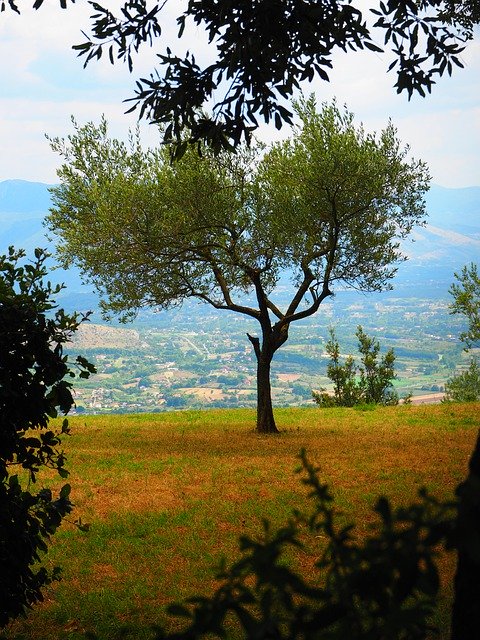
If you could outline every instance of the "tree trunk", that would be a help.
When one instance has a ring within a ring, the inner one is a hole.
[[[264,331],[264,337],[262,347],[260,347],[260,342],[258,337],[247,334],[248,337],[253,346],[257,362],[257,417],[256,432],[266,434],[279,433],[274,420],[271,394],[270,373],[271,362],[276,349],[272,347],[272,342],[266,337]]]
[[[261,353],[257,358],[257,417],[256,432],[266,434],[279,433],[275,423],[273,412],[271,393],[270,370],[272,355]]]
[[[466,480],[458,487],[457,492],[459,499],[457,522],[457,544],[458,558],[454,586],[455,594],[452,615],[451,640],[477,640],[480,636],[480,608],[479,603],[480,583],[480,431],[469,465],[469,474]]]

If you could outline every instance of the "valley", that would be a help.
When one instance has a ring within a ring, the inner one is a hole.
[[[84,323],[70,350],[85,356],[97,366],[98,374],[75,384],[77,413],[158,412],[175,409],[254,407],[256,402],[256,361],[246,333],[256,333],[256,324],[234,314],[220,313],[192,302],[180,309],[160,313],[142,312],[133,325],[113,326],[99,323],[97,316],[92,323]],[[383,351],[391,347],[395,349],[397,378],[394,385],[401,397],[412,392],[414,403],[417,396],[426,396],[425,400],[439,401],[446,380],[469,361],[457,338],[463,324],[448,313],[448,299],[396,298],[391,295],[360,296],[342,292],[312,318],[292,325],[289,340],[275,355],[272,370],[273,399],[276,406],[304,406],[312,404],[311,391],[321,387],[330,388],[330,382],[326,376],[327,357],[325,351],[329,328],[334,327],[344,356],[357,353],[355,330],[360,323],[367,333],[379,340]]]
[[[480,187],[448,189],[433,184],[427,196],[428,223],[415,229],[412,237],[404,242],[403,251],[410,258],[399,266],[390,291],[368,294],[335,288],[335,296],[326,300],[316,315],[291,326],[288,341],[274,356],[272,371],[273,398],[276,407],[310,405],[312,389],[327,388],[325,344],[330,326],[334,326],[343,354],[356,354],[355,330],[360,323],[368,334],[379,340],[382,349],[395,348],[397,378],[395,385],[401,397],[412,392],[414,398],[439,401],[446,380],[468,363],[468,356],[464,354],[458,336],[463,327],[461,320],[450,315],[448,308],[451,298],[448,292],[454,273],[480,256]],[[95,310],[91,321],[83,326],[70,351],[86,356],[97,366],[98,374],[75,383],[77,413],[160,412],[181,408],[254,407],[256,402],[256,362],[246,333],[257,334],[257,324],[246,317],[190,302],[168,311],[142,310],[133,324],[105,323],[98,310],[98,298],[91,285],[83,284],[77,268],[59,269],[52,258],[51,281],[66,283],[66,287],[58,296],[58,303],[69,312]],[[42,222],[50,204],[48,185],[17,180],[0,181],[0,252],[5,252],[10,244],[24,248],[30,256],[35,246],[46,246],[54,253],[54,241],[46,237]],[[278,304],[285,307],[290,298],[289,273],[284,273],[275,293]]]

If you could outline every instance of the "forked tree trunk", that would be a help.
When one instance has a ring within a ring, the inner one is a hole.
[[[264,337],[262,346],[261,348],[259,338],[248,334],[247,335],[253,346],[257,362],[257,414],[256,431],[259,433],[268,434],[279,433],[274,420],[271,392],[270,373],[271,364],[276,348],[272,347],[272,341]]]

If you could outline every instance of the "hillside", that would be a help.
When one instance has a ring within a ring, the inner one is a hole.
[[[412,235],[412,241],[405,242],[404,251],[410,258],[408,262],[400,266],[395,286],[403,294],[406,289],[424,287],[446,291],[451,280],[452,272],[459,269],[465,263],[478,260],[480,253],[480,187],[453,189],[433,185],[427,197],[428,222],[426,226],[417,228]],[[51,203],[47,184],[16,180],[0,181],[0,222],[2,230],[0,238],[0,252],[12,244],[31,252],[36,246],[52,246],[45,237],[45,230],[42,223]],[[80,300],[91,301],[91,287],[82,284],[77,271],[71,268],[68,272],[59,271],[56,278],[68,285],[69,293],[83,294]]]

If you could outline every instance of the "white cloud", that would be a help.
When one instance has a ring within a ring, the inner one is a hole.
[[[0,84],[2,91],[0,102],[0,138],[2,149],[0,160],[0,179],[20,178],[53,182],[58,161],[50,150],[43,134],[64,135],[70,131],[70,113],[80,121],[97,120],[103,112],[112,125],[112,134],[122,137],[135,122],[135,115],[123,115],[128,106],[121,101],[133,94],[135,77],[149,73],[155,64],[155,51],[145,48],[138,60],[132,76],[121,62],[113,67],[106,61],[92,63],[84,70],[71,45],[83,41],[81,29],[88,29],[91,6],[78,2],[63,11],[52,1],[36,12],[26,9],[20,17],[8,11],[0,15]],[[410,144],[414,156],[425,160],[430,166],[434,181],[445,186],[480,185],[480,111],[478,105],[480,78],[480,43],[477,39],[462,55],[467,69],[454,71],[454,78],[442,78],[427,99],[415,98],[409,103],[404,95],[397,96],[393,87],[395,76],[385,72],[389,62],[388,54],[359,53],[337,54],[329,83],[318,81],[305,88],[305,93],[314,90],[319,101],[337,96],[339,103],[346,103],[368,130],[380,130],[391,117],[403,141]],[[175,43],[177,30],[174,18],[179,10],[177,1],[166,4],[164,42]],[[178,47],[196,44],[201,59],[208,56],[204,35],[195,27],[191,27],[188,39]],[[262,126],[261,137],[272,139],[289,134],[285,127],[280,133]],[[151,129],[146,127],[148,141],[156,138]]]
[[[111,134],[116,137],[126,138],[128,129],[136,127],[136,118],[132,115],[128,116],[124,114],[125,107],[120,103],[107,103],[78,101],[61,103],[45,101],[36,101],[34,109],[29,101],[17,99],[0,101],[0,139],[2,143],[2,154],[0,154],[0,180],[11,179],[24,179],[51,183],[56,181],[56,172],[61,160],[51,150],[45,135],[64,137],[73,131],[70,116],[74,115],[80,124],[91,120],[98,122],[103,112],[107,115]],[[157,130],[151,126],[145,125],[142,129],[144,139],[149,146],[153,146],[159,142]]]

